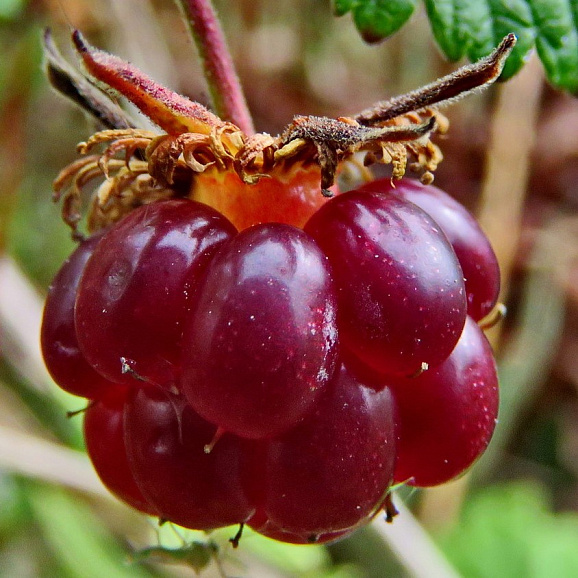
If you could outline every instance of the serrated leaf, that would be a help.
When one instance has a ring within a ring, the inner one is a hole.
[[[424,0],[435,38],[440,47],[449,58],[456,60],[464,56],[476,60],[487,54],[507,33],[514,32],[518,38],[518,43],[504,69],[503,78],[509,78],[523,66],[529,52],[535,45],[551,83],[557,87],[574,92],[578,91],[578,0]]]
[[[492,31],[490,11],[487,2],[476,0],[425,0],[425,5],[435,38],[443,52],[452,60],[458,60],[467,54],[475,44],[480,44],[480,39],[485,39],[475,50],[488,53],[495,44]]]
[[[549,79],[554,85],[574,92],[578,92],[578,0],[531,0],[537,32],[536,43],[537,50],[546,70]]]
[[[535,47],[543,63],[549,81],[558,88],[578,94],[578,0],[424,0],[425,5],[435,39],[446,56],[454,61],[466,56],[473,62],[490,53],[508,33],[513,32],[518,38],[518,43],[509,58],[501,76],[504,80],[516,74],[524,64],[530,51]],[[335,0],[335,12],[339,17],[351,11],[356,26],[367,41],[379,40],[394,33],[410,18],[418,0]]]
[[[335,12],[339,17],[351,11],[356,26],[365,40],[369,42],[374,42],[384,39],[398,30],[412,16],[418,0],[335,0]]]

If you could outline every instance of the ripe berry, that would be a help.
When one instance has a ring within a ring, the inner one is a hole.
[[[125,430],[124,419],[124,412],[128,394],[128,389],[124,387],[117,387],[109,391],[106,396],[90,405],[84,415],[84,437],[88,454],[96,471],[104,485],[117,497],[134,508],[150,515],[159,515],[159,511],[149,503],[140,491],[128,462],[124,434]]]
[[[125,441],[130,467],[139,488],[147,500],[159,513],[160,517],[185,527],[204,530],[245,522],[253,515],[255,508],[248,491],[243,487],[244,479],[250,477],[245,470],[251,462],[247,457],[251,451],[250,442],[226,433],[208,454],[204,447],[210,443],[216,432],[216,427],[202,419],[181,398],[159,388],[133,389],[125,410]]]
[[[498,381],[492,351],[483,333],[472,319],[468,318],[462,335],[452,354],[440,365],[414,378],[394,379],[389,381],[397,405],[398,449],[395,481],[417,486],[432,486],[444,483],[463,473],[478,458],[488,445],[496,424],[498,409]]]
[[[136,375],[150,382],[166,386],[173,386],[180,371],[180,345],[183,318],[197,290],[204,271],[216,249],[237,232],[227,219],[205,205],[187,200],[169,200],[143,206],[134,211],[105,233],[86,267],[79,286],[75,315],[77,333],[81,349],[89,362],[97,371],[111,381],[134,385]],[[127,365],[132,371],[126,373]]]
[[[64,390],[75,395],[95,399],[106,393],[113,385],[90,366],[79,347],[74,321],[74,309],[80,277],[102,234],[96,234],[86,240],[82,241],[62,266],[50,286],[44,309],[41,331],[41,346],[45,364],[56,383]]]
[[[262,511],[252,518],[248,524],[252,529],[260,534],[269,538],[291,544],[303,545],[308,544],[326,544],[334,542],[344,538],[351,534],[355,531],[355,527],[350,529],[337,532],[332,532],[321,534],[312,533],[308,534],[291,532],[279,527],[270,521]]]
[[[315,213],[305,226],[305,231],[313,237],[328,257],[333,269],[338,298],[338,321],[342,346],[373,370],[386,374],[411,375],[421,370],[424,364],[434,366],[442,362],[450,353],[459,339],[466,318],[466,305],[463,275],[455,253],[437,224],[420,208],[391,194],[374,192],[354,191],[334,197]]]
[[[457,256],[463,271],[468,305],[468,315],[477,321],[489,314],[497,303],[500,287],[500,274],[497,259],[489,241],[472,215],[458,202],[442,190],[432,185],[424,185],[414,179],[405,179],[393,186],[390,179],[382,179],[365,184],[360,190],[371,192],[391,193],[415,204],[428,213],[438,224],[449,240]]]
[[[372,516],[380,507],[393,477],[396,454],[394,423],[395,405],[391,391],[387,387],[378,392],[366,387],[350,376],[343,365],[338,375],[328,386],[317,406],[300,424],[268,443],[265,458],[264,483],[264,497],[261,507],[261,517],[267,519],[269,528],[276,527],[299,536],[306,543],[313,536],[321,536],[354,528],[361,520]],[[251,520],[250,525],[261,531],[256,523]]]
[[[386,192],[377,183],[329,200],[308,220],[305,231],[284,223],[263,223],[237,232],[225,217],[205,205],[189,200],[162,201],[135,210],[99,238],[83,243],[59,273],[50,295],[63,295],[60,310],[49,299],[42,333],[47,340],[55,323],[63,318],[68,336],[80,336],[75,359],[87,376],[97,376],[103,389],[93,385],[80,392],[100,399],[88,409],[84,425],[87,449],[98,473],[113,493],[138,509],[189,528],[208,529],[245,522],[263,535],[293,543],[319,543],[339,539],[370,520],[382,506],[393,482],[427,487],[448,481],[466,470],[484,450],[493,432],[497,410],[497,379],[491,349],[472,317],[467,317],[463,276],[456,254],[437,222],[410,200],[413,185]],[[469,214],[455,210],[452,242],[460,247],[460,231],[472,231]],[[69,370],[78,381],[78,365],[55,365]],[[132,371],[123,375],[120,358],[129,360]],[[476,304],[479,285],[469,287]]]
[[[334,373],[337,351],[336,303],[331,274],[327,261],[312,239],[299,229],[288,225],[272,223],[248,228],[223,246],[211,262],[198,300],[186,327],[182,345],[182,389],[191,406],[202,416],[226,431],[250,438],[271,437],[289,428],[311,411],[321,392]]]

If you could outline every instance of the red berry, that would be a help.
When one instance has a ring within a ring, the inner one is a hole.
[[[88,454],[97,473],[104,484],[114,495],[134,508],[151,515],[158,515],[158,511],[145,499],[136,483],[128,462],[124,439],[124,410],[128,392],[127,388],[117,387],[106,396],[90,405],[84,414],[84,437]]]
[[[466,305],[463,275],[455,253],[437,224],[420,208],[391,194],[368,192],[349,192],[333,198],[314,214],[304,228],[313,237],[329,258],[333,269],[338,298],[338,322],[342,346],[373,370],[387,374],[412,375],[421,369],[424,363],[433,366],[442,362],[451,352],[460,336],[466,318]]]
[[[305,231],[287,223],[255,224],[238,233],[226,218],[205,205],[189,200],[162,201],[136,209],[97,239],[82,243],[55,279],[45,311],[42,343],[50,369],[67,390],[98,399],[85,413],[85,439],[94,467],[113,494],[138,509],[189,528],[205,530],[243,522],[267,537],[298,544],[332,542],[369,522],[382,507],[394,481],[426,486],[444,483],[465,471],[485,449],[493,432],[498,406],[497,379],[491,348],[467,310],[480,316],[496,302],[498,277],[484,236],[443,194],[411,184],[392,191],[379,182],[329,200],[306,222]],[[457,252],[466,271],[480,254],[480,267],[468,275],[467,293]]]
[[[490,346],[483,333],[472,319],[468,318],[462,335],[455,349],[443,364],[416,377],[389,381],[395,398],[398,414],[398,453],[395,481],[417,486],[431,486],[444,483],[463,473],[482,453],[488,445],[497,420],[498,406],[498,383],[495,364]]]
[[[320,394],[334,372],[337,351],[336,306],[331,275],[325,258],[312,239],[299,229],[285,224],[266,224],[247,229],[222,247],[211,263],[195,309],[187,324],[182,346],[183,362],[182,389],[192,407],[203,417],[227,431],[249,438],[271,437],[289,428],[311,411]]]
[[[216,434],[216,428],[198,416],[183,400],[162,389],[143,388],[134,390],[127,404],[125,416],[125,440],[131,469],[139,487],[148,502],[158,510],[160,517],[185,527],[204,530],[245,522],[254,514],[255,507],[243,484],[251,477],[245,470],[250,463],[251,443],[229,434],[223,435],[208,454],[205,450]]]
[[[500,288],[500,273],[497,259],[489,241],[472,215],[458,202],[442,190],[432,185],[424,185],[415,180],[405,179],[393,186],[389,178],[368,183],[360,190],[371,192],[388,192],[415,204],[428,213],[438,224],[449,240],[458,258],[464,275],[468,306],[468,313],[476,322],[489,314],[497,302]]]
[[[113,385],[90,366],[79,347],[74,320],[74,307],[80,278],[86,265],[102,235],[98,234],[82,242],[64,263],[50,286],[44,309],[41,330],[41,342],[42,352],[46,366],[56,383],[64,390],[75,395],[95,399],[106,393]]]
[[[329,386],[317,406],[299,425],[269,442],[265,459],[263,512],[270,525],[300,536],[305,543],[314,537],[350,529],[375,513],[380,507],[393,477],[396,455],[394,424],[394,402],[390,390],[386,388],[378,392],[359,383],[343,368]]]
[[[127,384],[136,384],[135,375],[153,383],[168,386],[174,385],[180,370],[180,345],[183,318],[197,290],[204,271],[216,249],[235,234],[235,229],[224,217],[206,205],[187,200],[170,200],[143,206],[129,214],[105,234],[87,265],[80,284],[76,306],[76,327],[81,349],[92,366],[109,380]],[[132,371],[126,372],[128,366]]]
[[[287,543],[300,545],[311,544],[326,544],[334,542],[344,538],[351,534],[356,529],[345,530],[337,532],[332,532],[324,534],[314,534],[306,535],[302,533],[296,533],[282,529],[270,521],[262,511],[252,518],[248,524],[253,530],[266,537],[279,541]]]

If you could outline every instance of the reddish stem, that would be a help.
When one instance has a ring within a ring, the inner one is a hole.
[[[247,134],[254,134],[253,124],[238,77],[236,73],[228,47],[215,11],[210,0],[176,0],[184,16],[193,37],[201,58],[215,111],[222,119],[232,122]]]

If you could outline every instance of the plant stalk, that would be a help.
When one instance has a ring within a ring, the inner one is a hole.
[[[214,110],[222,119],[232,122],[248,135],[254,134],[255,130],[240,83],[233,64],[219,20],[210,0],[176,0],[195,43],[201,59]]]

